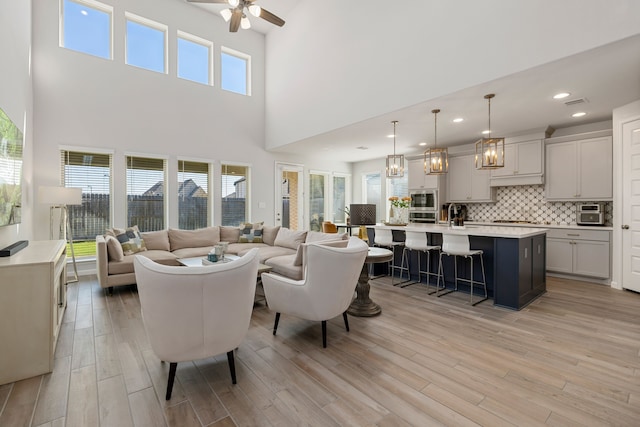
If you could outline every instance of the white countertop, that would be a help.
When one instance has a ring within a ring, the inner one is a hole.
[[[446,234],[459,234],[473,236],[507,238],[525,238],[546,233],[547,229],[539,226],[535,227],[525,227],[503,226],[472,224],[466,223],[463,228],[454,227],[450,228],[444,224],[410,224],[405,226],[383,225],[377,225],[372,227],[375,229],[387,229],[403,231],[413,231]]]
[[[612,231],[614,227],[610,226],[597,226],[599,225],[585,226],[574,224],[542,224],[520,223],[503,223],[485,222],[465,221],[466,225],[498,226],[505,227],[522,227],[543,228],[566,229],[575,229],[598,230]]]

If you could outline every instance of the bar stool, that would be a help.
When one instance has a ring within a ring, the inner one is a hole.
[[[418,283],[421,283],[421,274],[425,272],[427,280],[427,291],[429,290],[430,282],[430,276],[435,276],[439,278],[436,287],[439,281],[440,272],[435,273],[431,271],[430,264],[430,251],[440,251],[441,246],[429,245],[426,232],[406,231],[405,236],[405,245],[403,251],[401,265],[405,266],[405,258],[407,262],[407,270],[410,278],[409,258],[406,252],[417,251],[418,253],[418,281],[416,282],[405,285],[406,286]],[[427,257],[426,269],[424,272],[421,268],[421,253],[425,253]],[[435,291],[428,293],[431,294],[437,292],[437,287]]]
[[[393,253],[393,259],[389,263],[389,269],[391,270],[392,282],[393,286],[399,285],[410,280],[408,269],[402,266],[397,266],[395,263],[396,247],[404,247],[404,242],[394,241],[392,231],[391,229],[383,229],[375,228],[374,245],[390,249]],[[398,284],[394,285],[395,270],[400,269],[400,278],[402,281],[402,272],[406,269],[408,277],[407,280],[399,282]]]
[[[470,283],[470,304],[474,306],[479,303],[488,299],[487,292],[485,271],[484,267],[482,250],[471,250],[468,235],[450,234],[442,233],[443,241],[439,259],[439,264],[438,271],[440,275],[438,278],[438,284],[436,288],[436,296],[439,297],[458,290],[458,281],[466,281]],[[454,289],[444,293],[439,293],[440,289],[439,285],[440,277],[443,279],[443,290],[445,287],[442,260],[442,255],[453,256],[454,260],[455,285]],[[457,256],[471,259],[470,279],[459,278],[457,270]],[[483,281],[479,282],[473,280],[473,270],[474,256],[478,256],[481,262]],[[474,285],[482,285],[484,289],[484,298],[473,303],[473,289]]]

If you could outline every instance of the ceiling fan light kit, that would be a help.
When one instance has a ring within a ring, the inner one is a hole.
[[[230,8],[221,10],[220,13],[226,23],[230,21],[229,32],[237,32],[238,28],[249,29],[251,24],[244,10],[256,17],[259,17],[275,25],[282,27],[285,23],[285,21],[272,13],[262,8],[258,5],[254,4],[255,0],[187,0],[188,2],[214,4],[228,4]]]
[[[448,173],[448,148],[437,148],[437,115],[440,111],[440,109],[435,109],[431,111],[434,115],[434,146],[424,152],[424,168],[425,174],[436,175],[444,174]]]
[[[491,138],[491,99],[496,96],[493,94],[488,94],[483,97],[488,100],[488,105],[489,129],[487,138],[482,138],[475,143],[475,163],[476,169],[495,169],[504,167],[504,138]]]

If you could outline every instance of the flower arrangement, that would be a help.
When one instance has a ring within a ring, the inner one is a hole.
[[[398,208],[408,208],[410,207],[411,197],[406,196],[401,198],[397,196],[393,196],[388,199],[391,203],[392,206]]]

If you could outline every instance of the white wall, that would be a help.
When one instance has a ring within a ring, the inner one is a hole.
[[[32,111],[33,103],[31,77],[29,72],[30,60],[31,28],[31,1],[2,1],[0,5],[0,51],[2,55],[0,77],[0,106],[24,134],[25,142],[23,148],[23,171],[22,224],[0,227],[0,249],[13,243],[17,240],[28,240],[32,239],[31,216],[31,208],[33,204],[33,188],[31,174],[33,167],[32,157],[33,153],[32,132]]]
[[[268,34],[267,41],[266,147],[270,148],[294,142],[367,119],[568,56],[636,34],[639,30],[640,2],[633,0],[602,1],[598,0],[492,0],[476,1],[409,0],[399,3],[379,0],[361,1],[324,0],[319,8],[317,0],[301,0],[288,16],[286,26]]]
[[[126,226],[124,164],[125,153],[132,153],[169,156],[170,172],[175,173],[175,161],[178,156],[201,159],[248,164],[252,165],[252,220],[274,223],[274,161],[278,160],[305,164],[307,168],[350,172],[350,165],[342,162],[318,163],[311,157],[304,158],[266,152],[264,148],[265,99],[264,88],[264,36],[252,31],[228,32],[228,26],[220,17],[206,13],[192,5],[174,0],[103,0],[114,6],[115,40],[113,61],[105,60],[58,47],[58,1],[35,2],[33,28],[35,115],[35,168],[34,186],[59,184],[59,146],[114,149],[115,213],[114,226]],[[214,65],[215,87],[208,87],[176,78],[175,34],[179,29],[213,41],[216,60],[222,45],[252,55],[253,95],[245,96],[223,91],[219,87],[219,63]],[[124,63],[124,46],[125,10],[169,26],[169,74],[165,75],[131,67]],[[48,210],[41,208],[35,212],[36,236],[43,239],[48,237]],[[219,224],[219,205],[214,215],[214,222]],[[174,219],[168,226],[178,227]],[[259,208],[259,202],[265,202],[265,208]],[[219,197],[219,189],[214,188],[215,196]],[[175,185],[168,193],[175,193]]]

